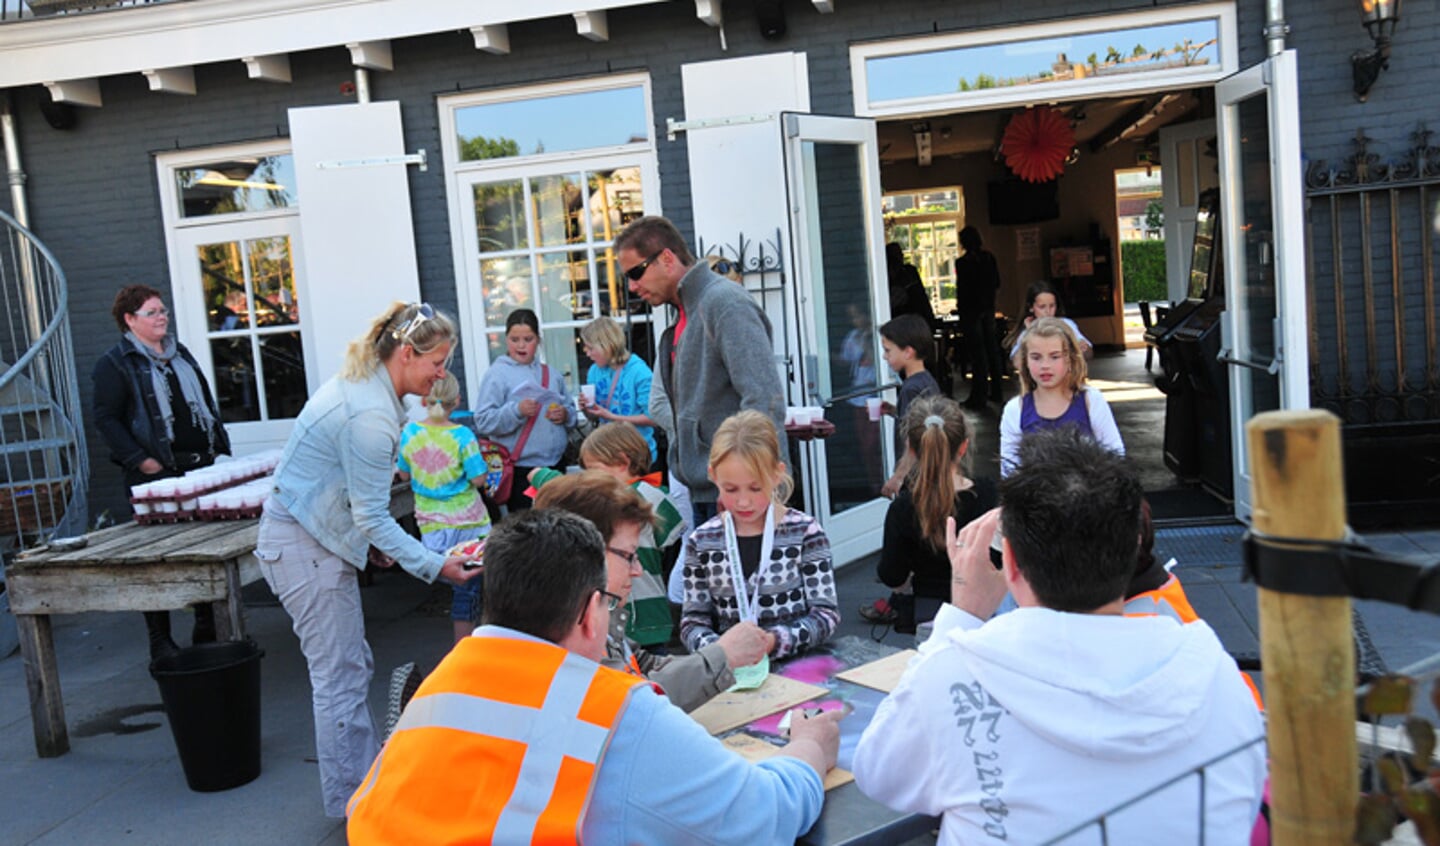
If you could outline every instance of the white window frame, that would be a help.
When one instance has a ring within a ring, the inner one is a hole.
[[[973,111],[1020,103],[1054,102],[1127,93],[1193,87],[1212,83],[1239,70],[1235,7],[1232,1],[1170,7],[1113,15],[1068,18],[1037,24],[979,30],[857,44],[849,50],[856,116],[911,117],[942,112]],[[953,49],[1078,35],[1148,26],[1182,23],[1213,18],[1218,24],[1220,61],[1216,64],[1059,83],[1045,83],[887,100],[871,104],[865,65],[869,59],[899,56]]]
[[[299,232],[300,203],[297,188],[296,205],[282,209],[271,209],[183,218],[175,181],[176,170],[228,159],[292,154],[289,138],[275,139],[192,149],[156,154],[155,164],[166,243],[175,337],[192,351],[213,388],[216,378],[209,350],[209,331],[203,290],[184,285],[182,268],[197,260],[191,249],[204,230],[214,229],[217,241],[251,239],[254,226],[272,222],[291,240],[292,259],[296,272],[296,293],[302,303],[314,304],[303,269],[303,248]],[[293,423],[294,417],[226,423],[237,455],[283,443]],[[310,339],[311,309],[302,307],[299,323],[294,327],[301,335],[307,381],[315,371],[314,351]],[[308,384],[311,393],[318,385]]]
[[[437,97],[447,205],[460,325],[465,350],[471,351],[465,356],[468,395],[475,398],[481,381],[490,364],[483,320],[477,323],[473,315],[477,313],[475,298],[479,295],[478,262],[473,260],[462,204],[470,200],[467,191],[460,189],[478,179],[527,179],[542,174],[589,170],[612,166],[640,166],[645,214],[661,215],[656,134],[650,74],[639,72],[449,95]],[[646,124],[650,133],[647,141],[558,152],[461,162],[457,142],[456,111],[473,106],[635,87],[642,87]],[[541,313],[543,327],[562,328],[584,325],[585,321],[545,322]],[[658,338],[660,323],[655,319],[652,335]],[[576,381],[583,381],[585,375],[576,373]],[[477,312],[483,315],[483,302]]]

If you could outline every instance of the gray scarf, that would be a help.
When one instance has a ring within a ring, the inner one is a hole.
[[[212,453],[214,449],[217,421],[209,409],[205,391],[195,370],[185,358],[177,354],[177,344],[175,339],[167,335],[163,341],[163,351],[157,353],[153,348],[142,342],[130,332],[126,332],[123,337],[147,357],[151,365],[149,369],[153,387],[165,424],[167,441],[174,441],[173,425],[175,410],[169,387],[168,372],[174,371],[186,406],[189,410],[192,422],[206,434]]]

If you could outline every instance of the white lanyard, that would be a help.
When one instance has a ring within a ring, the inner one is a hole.
[[[758,622],[757,609],[763,572],[772,555],[774,538],[774,505],[772,502],[767,508],[760,556],[755,576],[755,584],[753,595],[747,594],[744,575],[732,515],[728,512],[723,513],[727,557],[729,561],[737,608],[741,621]]]

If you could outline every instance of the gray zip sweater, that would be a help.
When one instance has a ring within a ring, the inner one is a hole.
[[[672,408],[674,434],[669,447],[670,470],[688,487],[692,501],[710,503],[717,499],[717,491],[707,475],[709,453],[714,433],[725,419],[741,410],[752,409],[769,416],[777,427],[782,459],[788,464],[788,447],[784,429],[785,397],[773,354],[771,325],[763,311],[742,286],[712,272],[706,264],[700,261],[688,271],[679,284],[679,297],[688,322],[678,342],[673,366],[660,362]]]

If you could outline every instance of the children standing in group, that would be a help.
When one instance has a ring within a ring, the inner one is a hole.
[[[487,466],[480,452],[477,439],[470,429],[449,421],[459,402],[459,385],[453,374],[447,374],[435,382],[425,400],[426,419],[406,425],[402,432],[397,463],[400,472],[409,476],[415,502],[415,516],[425,548],[443,554],[458,543],[481,538],[489,534],[491,523],[486,506],[479,492],[485,481]],[[471,634],[478,619],[483,576],[453,587],[451,615],[456,643]]]
[[[585,469],[607,473],[633,488],[653,509],[655,522],[642,528],[636,553],[644,574],[632,580],[629,615],[625,630],[626,636],[643,647],[669,643],[673,632],[673,623],[666,591],[666,556],[682,539],[686,526],[680,509],[661,486],[661,473],[650,473],[650,447],[635,426],[621,422],[599,427],[586,437],[580,448],[580,463]],[[542,467],[531,474],[531,483],[537,488],[564,474]]]
[[[1085,385],[1087,367],[1077,339],[1068,326],[1060,319],[1049,317],[1036,320],[1021,338],[1019,347],[1021,358],[1021,394],[1008,402],[1001,417],[1001,476],[1008,476],[1018,464],[1020,440],[1023,434],[1031,431],[1072,426],[1117,453],[1124,455],[1124,446],[1112,413],[1101,392]]]
[[[1068,326],[1076,338],[1084,358],[1088,360],[1093,356],[1093,346],[1070,318],[1061,315],[1058,291],[1050,282],[1042,280],[1031,283],[1027,290],[1023,321],[1017,327],[1008,342],[1010,346],[1010,356],[1017,372],[1023,368],[1020,358],[1020,344],[1026,332],[1036,320],[1047,317],[1059,319]]]
[[[885,403],[884,410],[903,421],[911,402],[923,396],[937,395],[941,393],[938,383],[926,369],[925,361],[933,355],[934,346],[930,326],[921,318],[912,314],[905,314],[890,321],[880,327],[883,352],[886,364],[903,379],[895,406]],[[914,456],[908,452],[901,427],[897,426],[895,441],[895,452],[898,457],[896,469],[883,486],[881,492],[884,497],[895,497],[914,463]]]
[[[958,403],[947,397],[936,396],[917,399],[910,407],[904,420],[909,448],[918,459],[907,483],[887,509],[877,574],[883,583],[895,589],[909,582],[913,585],[913,595],[892,594],[888,603],[897,612],[893,620],[897,632],[913,632],[916,623],[932,620],[942,604],[951,598],[951,568],[945,545],[946,518],[954,517],[958,529],[997,505],[996,486],[992,480],[968,478],[962,462],[969,446],[969,427]],[[872,606],[866,606],[860,612],[869,620]]]
[[[778,659],[818,646],[830,637],[840,621],[829,541],[816,519],[784,505],[793,485],[779,452],[778,437],[769,417],[747,409],[725,420],[714,434],[709,460],[709,474],[717,487],[722,512],[696,529],[690,537],[684,568],[685,597],[681,623],[682,642],[693,652],[718,639],[723,632],[744,619],[754,621],[773,638],[768,657]]]

